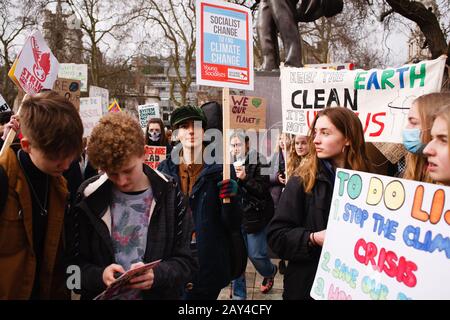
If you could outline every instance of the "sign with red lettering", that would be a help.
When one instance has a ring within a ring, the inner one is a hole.
[[[244,96],[230,95],[229,101],[230,103],[230,129],[266,129],[266,101],[264,98],[249,96]]]
[[[37,94],[43,89],[52,89],[58,74],[59,63],[48,47],[39,30],[36,30],[28,37],[19,55],[8,74],[13,81],[28,94],[33,95]]]
[[[196,68],[197,76],[196,80],[197,84],[202,85],[221,87],[225,87],[248,90],[253,90],[254,77],[253,72],[253,32],[251,11],[246,7],[239,5],[217,0],[196,0],[197,32],[197,41]]]
[[[147,145],[145,146],[145,150],[146,160],[143,162],[155,170],[161,162],[166,159],[166,147],[162,146],[151,146]]]
[[[392,68],[364,70],[339,70],[285,67],[281,69],[281,92],[283,132],[295,134],[307,135],[310,127],[316,114],[325,108],[338,106],[349,108],[357,114],[363,126],[366,141],[373,142],[383,142],[402,143],[402,131],[406,124],[409,110],[414,99],[424,94],[440,91],[445,64],[446,57],[442,56],[436,59]]]
[[[450,299],[450,269],[450,201],[450,187],[413,181],[349,170],[338,169],[337,171],[325,239],[314,283],[310,294],[315,299],[360,299],[383,300],[427,299]]]

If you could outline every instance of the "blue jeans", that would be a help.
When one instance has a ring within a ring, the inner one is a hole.
[[[270,277],[274,275],[276,268],[276,266],[271,262],[267,252],[267,242],[266,227],[257,233],[249,234],[246,233],[242,230],[247,248],[248,256],[250,260],[254,266],[257,272],[263,277]],[[232,281],[233,293],[233,299],[245,300],[247,295],[246,294],[246,286],[245,273],[239,277]]]

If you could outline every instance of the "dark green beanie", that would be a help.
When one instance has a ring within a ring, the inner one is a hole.
[[[202,108],[192,106],[190,105],[185,106],[179,107],[174,110],[171,115],[170,122],[172,128],[176,128],[183,122],[189,120],[198,121],[202,121],[202,127],[205,128],[207,124],[207,120]]]

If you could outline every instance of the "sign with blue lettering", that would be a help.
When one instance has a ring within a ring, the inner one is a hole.
[[[197,0],[196,4],[197,22],[197,61],[196,59],[197,84],[203,85],[234,88],[238,89],[253,90],[253,44],[251,12],[248,8],[238,5],[222,1],[212,0]]]
[[[413,181],[349,170],[337,169],[333,195],[326,232],[325,240],[311,294],[314,299],[370,299],[374,300],[435,299],[450,299],[450,211],[450,187]]]

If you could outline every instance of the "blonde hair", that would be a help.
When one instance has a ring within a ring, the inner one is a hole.
[[[88,143],[87,152],[90,160],[94,166],[104,171],[118,171],[131,157],[135,156],[139,157],[144,155],[144,134],[137,120],[130,115],[124,112],[110,113],[102,117],[97,125],[93,129]]]
[[[302,165],[302,161],[306,158],[307,155],[303,156],[303,157],[298,155],[295,148],[295,140],[299,135],[295,135],[291,142],[289,150],[287,166],[287,172],[289,177],[293,175],[297,168],[301,165]]]
[[[450,93],[429,93],[431,94],[426,94],[419,97],[414,100],[413,105],[417,106],[422,129],[421,132],[421,139],[422,143],[426,144],[431,141],[431,128],[435,114],[437,109],[443,105],[450,103]],[[408,153],[405,158],[406,162],[406,166],[403,178],[406,179],[425,182],[433,182],[426,171],[427,162],[427,158],[422,155],[410,153]]]
[[[319,167],[318,159],[314,144],[314,130],[318,118],[325,115],[331,122],[343,135],[350,143],[346,149],[345,162],[345,168],[355,170],[370,172],[371,166],[367,156],[362,125],[355,113],[344,107],[332,107],[320,111],[315,117],[309,132],[308,141],[310,151],[305,160],[304,164],[297,168],[297,170],[293,173],[301,178],[306,193],[311,192],[315,184]]]

